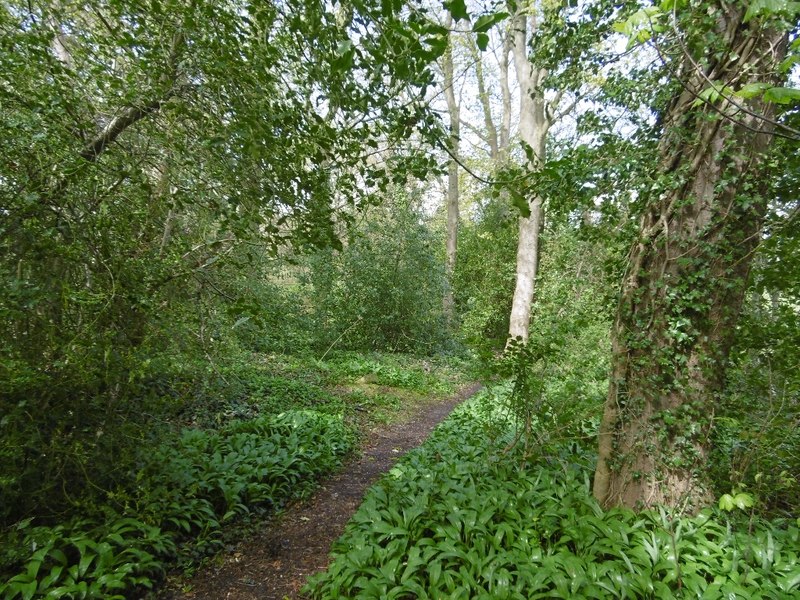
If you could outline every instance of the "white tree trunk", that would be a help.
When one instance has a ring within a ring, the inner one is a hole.
[[[519,132],[521,140],[532,150],[530,168],[537,169],[544,163],[546,140],[551,123],[547,116],[545,99],[539,83],[546,74],[545,70],[532,65],[527,56],[527,19],[523,14],[514,18],[514,42],[512,50],[517,77],[520,87],[520,119]],[[529,217],[520,216],[516,272],[516,280],[509,325],[509,337],[527,341],[529,334],[531,307],[534,295],[539,259],[539,236],[543,223],[542,199],[535,194],[528,201],[530,212]]]
[[[452,279],[456,264],[459,212],[459,188],[457,159],[459,148],[460,126],[460,108],[456,100],[454,89],[453,60],[452,49],[452,33],[451,38],[443,57],[444,93],[448,109],[450,125],[449,147],[451,155],[448,165],[447,222],[446,261],[446,273],[447,285],[443,299],[443,307],[448,323],[451,327],[455,324],[455,309],[452,288]],[[448,11],[445,24],[449,30],[452,26],[452,17]]]
[[[499,144],[497,130],[495,126],[491,108],[491,100],[485,82],[483,62],[483,55],[472,38],[468,38],[471,40],[470,49],[471,56],[475,64],[475,72],[478,91],[478,97],[482,108],[484,119],[484,126],[486,131],[485,140],[488,143],[490,151],[490,157],[494,165],[497,166],[499,159]]]
[[[513,31],[506,31],[503,42],[501,59],[499,62],[501,95],[502,101],[502,114],[499,135],[499,157],[501,162],[507,160],[510,141],[511,113],[511,95],[509,83],[509,65],[508,56],[513,44]]]

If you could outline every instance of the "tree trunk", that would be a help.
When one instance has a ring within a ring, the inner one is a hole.
[[[659,187],[641,219],[639,238],[630,253],[612,334],[613,352],[611,381],[600,430],[598,463],[594,481],[594,495],[603,505],[642,508],[661,503],[694,513],[711,499],[705,475],[708,439],[717,399],[722,390],[725,365],[740,310],[753,253],[759,241],[766,200],[758,183],[759,167],[771,137],[771,106],[758,99],[746,101],[723,98],[698,105],[697,96],[713,81],[726,89],[739,89],[747,83],[775,81],[774,71],[785,49],[785,36],[780,32],[760,29],[757,20],[742,23],[744,8],[726,6],[716,23],[714,44],[698,44],[706,54],[698,60],[687,54],[680,76],[685,86],[666,111],[660,148]]]
[[[497,132],[492,114],[490,97],[486,88],[483,65],[483,54],[478,48],[472,37],[469,37],[471,58],[474,62],[478,94],[478,98],[482,108],[484,119],[484,125],[486,132],[486,140],[489,146],[490,152],[490,158],[495,166],[499,163],[499,144]]]
[[[452,43],[452,33],[443,57],[444,91],[449,114],[450,128],[449,148],[452,155],[448,163],[447,229],[446,252],[446,288],[443,300],[444,313],[449,325],[453,327],[455,323],[455,310],[452,286],[452,279],[456,264],[459,214],[459,187],[457,158],[459,149],[460,125],[460,108],[455,98],[454,87]],[[449,30],[452,26],[452,16],[448,11],[445,25]]]
[[[539,83],[546,74],[545,70],[532,65],[527,56],[527,17],[519,14],[514,20],[514,36],[513,53],[515,68],[520,86],[520,119],[519,132],[521,140],[531,148],[531,169],[539,169],[545,160],[545,148],[547,134],[551,124],[547,117],[545,100]],[[539,260],[539,240],[543,217],[542,199],[535,195],[529,199],[530,216],[526,217],[521,216],[519,223],[519,236],[516,267],[516,280],[509,325],[509,337],[528,341],[530,317]]]
[[[513,45],[513,31],[508,31],[504,33],[501,57],[498,64],[500,73],[499,79],[500,83],[502,104],[502,112],[498,143],[498,150],[499,158],[501,163],[507,161],[510,141],[511,97],[509,82],[509,62],[508,57]]]

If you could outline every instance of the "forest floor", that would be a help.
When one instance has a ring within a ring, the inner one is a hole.
[[[480,386],[473,383],[451,397],[430,404],[401,422],[369,434],[359,457],[346,464],[339,473],[322,482],[315,495],[309,499],[287,507],[279,517],[260,532],[239,544],[234,551],[223,555],[220,561],[198,572],[192,579],[172,582],[160,597],[171,600],[185,599],[202,600],[279,600],[301,598],[300,591],[308,576],[326,569],[329,562],[329,548],[342,533],[346,524],[359,506],[367,489],[389,470],[404,453],[420,445],[435,427],[459,404],[475,393]]]

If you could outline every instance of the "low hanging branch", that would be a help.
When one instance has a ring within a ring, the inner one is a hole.
[[[175,91],[171,90],[164,97],[139,106],[133,106],[123,109],[121,113],[114,117],[90,143],[80,153],[81,158],[91,162],[96,161],[108,145],[112,143],[128,128],[152,113],[156,112],[170,99],[175,96]]]
[[[177,95],[177,90],[172,88],[163,97],[142,105],[126,107],[106,125],[98,135],[80,152],[79,157],[88,162],[96,162],[109,145],[113,142],[126,130],[149,115],[159,111],[166,102]],[[81,169],[79,165],[77,168],[58,179],[42,196],[49,198],[54,198],[59,196],[68,186],[72,176]]]
[[[174,35],[167,63],[168,67],[159,80],[160,85],[169,88],[160,98],[135,106],[130,106],[122,109],[80,153],[81,158],[93,163],[102,154],[109,144],[113,143],[126,129],[153,113],[159,111],[164,104],[177,95],[184,86],[175,86],[178,77],[177,68],[180,53],[185,45],[185,39],[183,33],[179,31]]]

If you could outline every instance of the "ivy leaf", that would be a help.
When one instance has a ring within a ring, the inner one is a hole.
[[[469,20],[469,14],[464,0],[446,0],[444,3],[444,7],[449,10],[455,21],[462,20]]]
[[[530,217],[531,212],[529,204],[526,198],[521,194],[519,192],[512,189],[510,192],[511,200],[511,204],[519,210],[522,217],[526,218]]]

